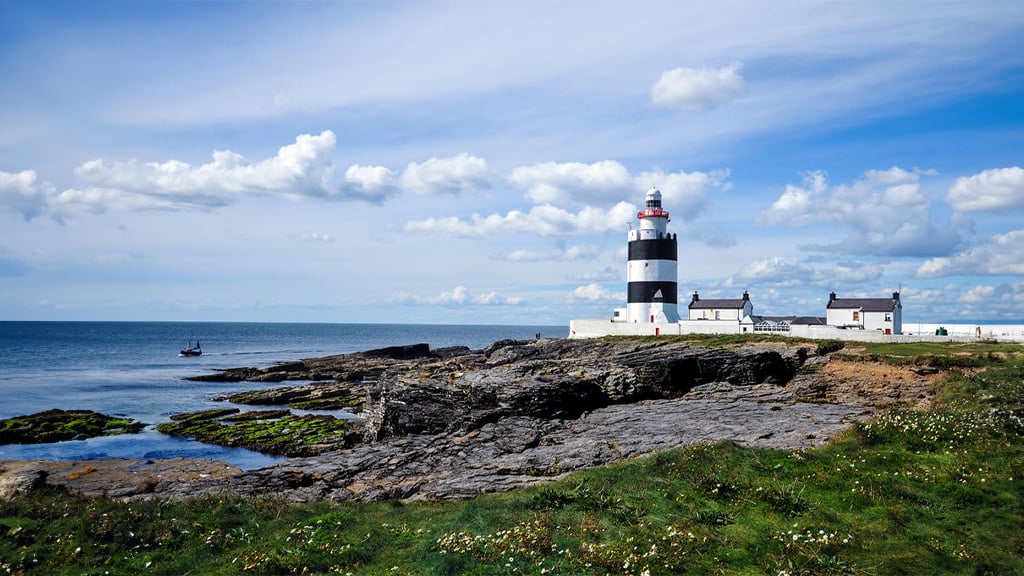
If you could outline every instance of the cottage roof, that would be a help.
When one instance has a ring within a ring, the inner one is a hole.
[[[701,299],[695,290],[691,302],[688,307],[690,309],[743,309],[749,301],[749,293],[745,290],[742,298],[736,299]]]
[[[742,299],[701,299],[696,301],[692,301],[689,305],[690,309],[743,309],[746,300]]]
[[[753,316],[752,321],[756,324],[764,321],[777,324],[785,322],[791,325],[827,325],[826,318],[822,317],[806,316]]]
[[[826,309],[856,309],[865,311],[882,312],[890,312],[894,310],[899,302],[899,299],[885,298],[837,298],[829,301]]]

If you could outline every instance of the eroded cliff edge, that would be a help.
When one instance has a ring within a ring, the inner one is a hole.
[[[757,447],[800,448],[821,444],[857,420],[869,418],[876,404],[919,401],[928,391],[927,376],[886,374],[885,381],[839,391],[829,360],[831,349],[779,343],[712,348],[667,340],[548,340],[499,342],[477,352],[462,347],[431,351],[425,344],[299,361],[263,369],[241,368],[198,378],[263,381],[314,380],[314,384],[282,387],[232,399],[238,402],[325,408],[348,406],[363,417],[346,422],[345,440],[314,457],[289,458],[274,466],[257,470],[195,476],[156,471],[137,487],[87,484],[88,474],[66,473],[67,465],[49,470],[45,462],[0,463],[8,482],[19,477],[24,485],[61,484],[86,494],[113,493],[126,497],[156,495],[179,497],[218,493],[249,495],[273,493],[297,500],[451,499],[527,486],[579,470],[662,449],[694,443],[730,440]],[[103,462],[87,462],[80,467],[101,471]]]

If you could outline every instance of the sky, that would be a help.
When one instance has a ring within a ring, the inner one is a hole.
[[[0,320],[230,321],[566,325],[574,318],[606,318],[626,301],[626,234],[652,185],[661,190],[679,243],[678,279],[682,310],[695,290],[704,298],[738,298],[748,290],[757,315],[824,315],[828,297],[884,297],[900,291],[904,322],[1024,320],[1024,2],[1017,0],[614,2],[590,1],[89,1],[0,0]]]

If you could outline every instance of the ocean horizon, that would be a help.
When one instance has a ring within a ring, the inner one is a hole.
[[[501,339],[531,339],[537,336],[562,338],[567,336],[568,326],[515,325],[348,324],[269,322],[28,321],[0,321],[0,392],[6,400],[0,406],[0,420],[55,409],[87,409],[115,416],[131,417],[148,424],[142,433],[45,444],[0,446],[0,459],[84,460],[110,458],[152,458],[183,457],[220,459],[246,469],[272,464],[278,459],[247,450],[224,448],[160,434],[154,428],[173,414],[235,406],[212,399],[232,392],[272,387],[265,383],[208,383],[187,381],[183,378],[234,367],[263,367],[282,362],[401,345],[427,343],[432,349],[463,345],[477,350]],[[203,356],[181,358],[177,353],[190,343],[202,342]],[[338,417],[352,417],[348,412],[328,412]]]

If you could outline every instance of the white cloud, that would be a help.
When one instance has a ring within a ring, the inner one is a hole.
[[[996,292],[996,287],[989,285],[982,285],[980,286],[976,286],[968,290],[968,291],[963,297],[963,301],[970,303],[980,303],[988,301],[992,299]]]
[[[708,192],[712,189],[728,190],[731,185],[727,182],[729,170],[721,170],[709,172],[676,172],[648,171],[633,175],[620,163],[610,160],[587,164],[575,162],[563,163],[548,162],[515,168],[509,176],[509,180],[526,191],[527,198],[536,203],[565,204],[581,205],[595,203],[611,203],[627,198],[638,197],[654,185],[662,192],[665,205],[676,211],[681,219],[690,220],[697,216],[704,207]]]
[[[324,198],[332,195],[330,182],[333,172],[332,154],[337,140],[333,132],[326,130],[318,135],[303,134],[297,137],[295,143],[281,147],[275,156],[255,163],[236,153],[225,150],[214,151],[212,162],[198,166],[174,160],[161,163],[133,161],[108,163],[101,159],[86,162],[75,170],[76,177],[90,185],[83,189],[68,189],[55,199],[55,205],[61,209],[84,209],[99,212],[109,209],[137,210],[156,209],[184,209],[207,206],[223,206],[243,195],[256,194],[279,194],[294,198],[311,197]]]
[[[756,260],[746,264],[736,273],[731,281],[727,281],[727,286],[744,285],[754,281],[776,285],[802,285],[812,281],[816,274],[815,270],[811,267],[792,259],[777,257]]]
[[[970,224],[964,219],[956,216],[945,222],[933,221],[927,194],[920,188],[921,175],[933,175],[934,171],[892,169],[885,171],[870,171],[852,184],[830,185],[824,173],[819,171],[805,175],[802,186],[787,185],[785,190],[769,209],[758,215],[761,224],[799,226],[825,224],[847,229],[850,235],[836,243],[803,246],[808,249],[842,253],[899,256],[934,256],[949,253],[963,244],[959,231]]]
[[[917,269],[916,276],[923,278],[932,277],[979,274],[988,275],[1024,275],[1024,230],[1018,230],[993,236],[987,244],[971,248],[953,256],[933,258],[925,262]]]
[[[663,193],[663,205],[673,214],[673,218],[684,221],[691,221],[701,214],[706,204],[707,196],[712,189],[727,191],[732,185],[727,181],[731,171],[724,169],[707,172],[679,172],[667,173],[659,171],[643,172],[635,178],[637,189],[645,192],[653,185]],[[631,190],[631,194],[637,194]]]
[[[576,260],[591,259],[599,254],[600,250],[597,246],[591,245],[575,245],[566,249],[564,253],[564,258],[567,260]]]
[[[882,199],[883,205],[894,207],[920,205],[928,200],[921,192],[920,187],[916,182],[910,184],[901,184],[888,187],[883,194]]]
[[[609,210],[586,207],[575,213],[546,204],[531,208],[529,212],[513,210],[504,215],[496,214],[485,216],[474,214],[466,221],[456,217],[436,218],[432,217],[417,221],[408,221],[404,227],[408,231],[467,237],[481,237],[499,233],[527,233],[553,237],[626,230],[626,223],[635,218],[636,206],[621,201]]]
[[[622,198],[633,185],[633,181],[627,169],[618,162],[608,160],[588,164],[573,162],[562,163],[548,162],[514,168],[508,179],[526,190],[527,197],[535,203],[555,203],[573,200],[583,203],[599,199],[604,200],[610,197]]]
[[[1016,167],[987,170],[972,176],[959,178],[950,189],[946,199],[957,211],[986,211],[1015,210],[1024,208],[1024,169]]]
[[[53,192],[52,186],[38,181],[38,176],[34,170],[25,170],[17,173],[11,173],[0,171],[0,206],[5,206],[19,213],[28,221],[47,212],[48,198]]]
[[[108,210],[121,211],[146,210],[178,210],[205,207],[223,206],[228,202],[216,196],[200,194],[193,196],[182,194],[147,194],[117,189],[91,186],[81,189],[69,188],[52,197],[49,207],[53,213],[61,217],[72,214],[89,213],[99,214]]]
[[[400,292],[391,298],[389,302],[420,305],[443,306],[481,305],[483,306],[520,305],[526,301],[522,298],[506,296],[494,291],[474,294],[462,284],[449,291],[432,296],[426,296]]]
[[[731,278],[723,284],[727,287],[745,287],[755,285],[797,287],[806,286],[829,287],[853,286],[872,282],[880,278],[885,270],[880,264],[859,262],[844,262],[821,264],[815,264],[787,258],[775,257],[755,260],[746,264]]]
[[[593,245],[585,244],[583,245],[577,245],[562,249],[543,251],[538,251],[522,249],[514,250],[496,257],[499,260],[527,262],[544,261],[569,261],[590,259],[595,257],[600,253],[600,249]]]
[[[910,317],[920,318],[925,313],[924,321],[935,321],[959,317],[968,322],[985,323],[986,320],[1020,320],[1020,311],[1024,306],[1024,279],[1011,283],[985,284],[949,284],[937,289],[916,289],[906,286],[901,293],[901,299],[904,304],[904,322],[905,330],[908,317],[908,309],[912,310]]]
[[[520,305],[525,303],[525,299],[521,297],[511,297],[505,296],[493,291],[482,294],[474,295],[474,303],[480,305],[496,306],[505,305]]]
[[[333,170],[331,155],[337,142],[333,131],[327,130],[318,135],[303,134],[297,137],[295,143],[281,147],[275,156],[258,162],[252,162],[240,155],[230,151],[214,151],[213,162],[195,167],[183,162],[173,160],[162,163],[116,162],[108,165],[102,160],[87,162],[74,172],[80,179],[97,186],[156,195],[190,195],[220,193],[249,193],[272,192],[302,196],[325,196],[329,194],[328,184]]]
[[[356,164],[348,168],[344,176],[342,187],[342,193],[347,196],[364,199],[369,201],[380,202],[395,194],[397,190],[394,183],[394,174],[392,170],[382,166],[364,166]]]
[[[495,259],[508,261],[529,262],[558,259],[559,253],[534,251],[525,249],[519,249],[497,256]]]
[[[627,296],[623,293],[614,293],[605,289],[604,287],[596,283],[577,287],[570,293],[569,300],[599,302],[611,301],[612,302],[624,302]]]
[[[484,159],[464,153],[450,158],[432,158],[422,163],[409,162],[399,181],[402,187],[421,194],[458,193],[462,191],[489,187],[486,163]]]
[[[918,182],[921,175],[933,176],[938,174],[936,170],[925,170],[915,169],[910,171],[894,166],[886,170],[869,170],[865,172],[865,179],[872,184],[884,185],[889,186],[903,184],[914,184]]]
[[[651,98],[653,103],[660,106],[693,110],[710,109],[746,94],[747,90],[743,77],[738,73],[742,68],[742,63],[735,63],[722,68],[677,68],[663,72],[651,89]]]
[[[784,192],[772,205],[768,210],[761,214],[759,218],[763,223],[772,224],[779,224],[786,223],[796,226],[801,226],[813,222],[816,218],[815,203],[818,197],[823,195],[827,187],[826,175],[819,171],[804,176],[804,188],[787,184]]]

